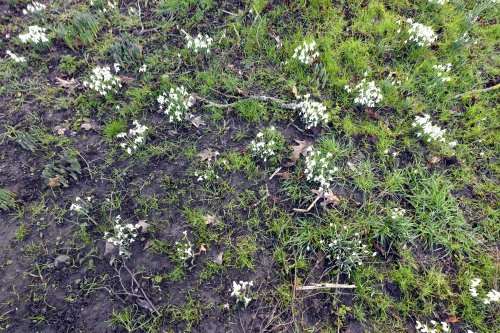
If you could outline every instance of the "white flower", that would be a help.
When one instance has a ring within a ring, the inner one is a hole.
[[[313,150],[307,154],[305,163],[306,167],[304,171],[307,180],[319,184],[319,190],[324,191],[330,187],[330,183],[333,179],[333,175],[339,170],[333,165],[333,156],[330,152],[326,153],[318,150]]]
[[[366,79],[362,79],[360,83],[354,87],[357,92],[358,96],[354,99],[354,103],[370,107],[375,107],[376,103],[377,104],[383,100],[383,96],[381,92],[381,89],[376,86],[374,81],[366,82]],[[345,90],[350,92],[350,88]]]
[[[141,73],[145,73],[147,69],[147,65],[145,64],[144,64],[139,68],[139,72]]]
[[[239,281],[238,283],[234,281],[233,280],[232,285],[233,288],[230,296],[235,297],[237,302],[241,302],[245,304],[244,305],[246,308],[251,301],[253,299],[249,296],[251,292],[251,288],[254,284],[253,281]]]
[[[316,42],[314,41],[308,43],[304,40],[303,43],[295,48],[292,58],[298,60],[302,63],[308,65],[312,64],[316,58],[318,58],[319,54],[316,50],[315,52]]]
[[[117,88],[122,87],[121,82],[119,77],[112,74],[109,66],[103,67],[98,66],[93,69],[88,81],[86,80],[83,81],[83,85],[97,91],[100,95],[105,96],[110,91],[117,92]],[[119,69],[119,65],[115,63],[114,65],[115,73],[117,73]]]
[[[169,118],[169,122],[180,122],[185,120],[187,112],[190,107],[194,105],[194,98],[190,95],[189,95],[184,86],[179,86],[181,87],[171,88],[168,96],[164,91],[157,99],[159,106],[159,112],[165,113]]]
[[[36,14],[42,11],[46,8],[46,5],[36,1],[31,2],[33,3],[27,5],[27,8],[23,10],[23,14],[27,15],[28,13],[35,14]]]
[[[118,145],[123,149],[131,156],[132,152],[138,148],[138,145],[145,143],[145,137],[148,127],[140,124],[136,119],[133,122],[134,127],[130,128],[127,132],[123,132],[116,135],[116,138],[124,140]]]
[[[187,43],[186,47],[189,49],[193,49],[195,53],[199,53],[201,52],[206,54],[210,54],[210,48],[212,44],[213,40],[212,38],[207,35],[203,35],[200,33],[195,37],[193,37],[184,31],[182,30],[185,34],[187,42]]]
[[[434,32],[432,28],[417,22],[413,22],[412,18],[407,19],[407,23],[411,25],[408,31],[409,38],[405,42],[405,44],[409,42],[415,43],[419,46],[428,46],[432,45],[437,38],[437,36]]]
[[[26,62],[26,58],[22,56],[18,56],[9,50],[7,50],[6,53],[9,57],[17,63],[24,62]]]
[[[500,300],[500,292],[496,290],[492,289],[487,293],[486,297],[483,302],[485,304],[489,304],[493,302],[499,302]]]
[[[270,127],[257,134],[255,139],[250,142],[248,148],[254,156],[261,159],[265,162],[270,158],[276,155],[276,151],[280,148],[278,143],[275,141],[284,141],[282,134],[273,127]]]
[[[446,130],[442,129],[436,125],[433,125],[429,115],[427,113],[422,116],[416,116],[413,124],[412,122],[412,127],[416,127],[421,131],[416,133],[418,137],[425,136],[427,142],[435,141],[443,143],[447,141],[444,137]]]
[[[135,240],[138,235],[138,231],[141,227],[140,223],[134,225],[130,223],[123,225],[121,223],[122,220],[120,215],[115,216],[115,224],[113,230],[113,235],[106,238],[107,242],[119,247],[119,254],[127,259],[131,255],[128,250],[130,246]],[[111,233],[105,233],[105,237],[109,235]]]
[[[298,97],[303,99],[299,104],[298,102],[299,113],[305,125],[305,129],[309,129],[318,125],[319,124],[325,124],[329,121],[329,117],[326,111],[326,107],[322,103],[310,100],[310,94],[303,95]]]
[[[433,4],[437,4],[442,6],[443,5],[448,1],[446,0],[428,0],[429,3]]]
[[[45,32],[47,29],[35,25],[33,26],[29,26],[28,28],[28,32],[23,34],[20,34],[19,37],[22,43],[42,44],[50,42]]]
[[[449,76],[445,76],[445,74],[450,72],[451,68],[451,64],[449,63],[445,64],[447,65],[440,65],[442,64],[434,65],[432,68],[436,70],[436,76],[443,82],[447,82],[451,81],[451,78]]]

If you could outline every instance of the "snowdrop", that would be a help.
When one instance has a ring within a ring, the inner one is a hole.
[[[420,322],[417,319],[415,329],[416,327],[417,332],[424,333],[441,333],[450,332],[450,328],[448,323],[444,322],[437,323],[439,322],[432,320],[431,320],[429,325]]]
[[[486,294],[486,297],[483,301],[484,304],[489,304],[493,302],[500,302],[500,292],[496,290],[492,289]]]
[[[23,9],[23,14],[27,15],[28,14],[37,14],[45,10],[46,6],[46,5],[36,1],[31,2],[33,3],[27,5],[26,9]]]
[[[436,4],[441,6],[445,4],[448,1],[446,0],[429,0],[427,1],[431,4]]]
[[[303,95],[298,97],[303,100],[296,105],[299,109],[299,114],[301,117],[306,129],[309,129],[316,126],[320,124],[325,124],[329,121],[329,117],[326,111],[326,106],[319,102],[314,101],[310,99],[310,94]]]
[[[90,5],[97,8],[98,12],[105,13],[109,11],[107,10],[112,10],[117,8],[117,1],[113,1],[109,0],[108,1],[102,0],[90,0]]]
[[[49,38],[47,36],[46,31],[47,29],[35,25],[33,26],[29,26],[28,28],[28,32],[23,34],[20,34],[19,37],[22,43],[27,44],[25,43],[30,43],[36,45],[45,44],[49,42]]]
[[[145,73],[147,70],[147,66],[148,65],[144,64],[139,68],[139,72],[141,73]]]
[[[253,299],[250,297],[251,291],[251,287],[253,287],[254,283],[253,281],[238,281],[240,282],[233,281],[232,286],[233,284],[233,288],[231,293],[231,297],[235,297],[237,302],[239,302],[243,303],[246,308],[251,301]]]
[[[122,139],[122,141],[119,146],[124,149],[129,155],[141,145],[145,143],[145,138],[148,127],[140,124],[136,119],[133,122],[134,127],[127,132],[123,132],[116,135],[117,139]]]
[[[113,234],[107,232],[103,235],[107,241],[112,244],[119,247],[119,254],[125,258],[129,258],[131,254],[129,250],[130,245],[134,242],[139,233],[141,226],[139,223],[135,224],[128,223],[126,224],[122,224],[122,219],[119,214],[115,219],[115,223],[113,229]]]
[[[333,155],[329,152],[325,153],[319,150],[314,150],[309,152],[307,156],[305,161],[306,167],[304,171],[307,180],[319,184],[319,191],[326,191],[330,187],[330,183],[333,179],[334,173],[338,171],[338,168],[333,165]]]
[[[191,264],[192,264],[196,254],[195,254],[193,250],[193,246],[191,242],[187,236],[187,231],[183,231],[183,237],[181,241],[176,241],[175,244],[176,252],[178,259],[184,263],[186,265],[188,264],[188,260],[191,260]]]
[[[117,92],[117,89],[121,87],[121,83],[120,78],[116,75],[112,74],[109,66],[103,67],[98,66],[93,69],[88,81],[86,80],[83,81],[83,85],[97,91],[100,95],[105,96],[111,91]],[[116,74],[119,70],[119,64],[114,63],[114,68]]]
[[[419,46],[431,46],[437,38],[437,36],[431,27],[429,27],[417,22],[413,22],[412,18],[407,18],[406,22],[411,25],[407,32],[409,36],[408,40],[405,40],[404,43],[412,42],[417,44]]]
[[[478,296],[477,288],[481,282],[481,279],[477,278],[475,278],[471,280],[469,291],[470,292],[472,297],[478,297]]]
[[[443,82],[448,82],[452,79],[450,77],[446,76],[445,75],[445,74],[450,72],[452,66],[451,63],[447,63],[446,65],[437,64],[432,67],[436,72],[437,77]]]
[[[83,199],[79,197],[75,197],[75,202],[71,204],[70,209],[70,210],[75,212],[78,213],[87,213],[87,210],[90,203],[92,199],[92,197],[88,197],[85,199]]]
[[[317,42],[313,41],[309,43],[305,41],[303,41],[303,43],[295,48],[292,58],[297,60],[302,63],[308,65],[312,64],[319,55],[319,54],[316,50],[315,52],[316,47],[316,43]]]
[[[374,107],[383,100],[383,96],[380,88],[376,86],[374,81],[367,82],[365,77],[360,83],[355,86],[354,90],[356,91],[357,95],[354,100],[354,103],[365,106],[370,107]],[[348,93],[352,93],[352,89],[348,86],[343,87]]]
[[[262,159],[265,163],[269,159],[277,155],[278,151],[283,147],[285,140],[282,134],[272,126],[268,128],[261,131],[257,134],[255,139],[250,142],[248,148],[254,156],[254,157]]]
[[[417,128],[417,137],[422,138],[427,142],[431,142],[433,141],[443,143],[447,142],[444,136],[447,130],[442,129],[436,125],[433,125],[429,114],[425,114],[422,116],[416,116],[414,122],[412,123],[412,127]],[[452,146],[456,145],[456,142],[453,142]]]
[[[390,214],[391,219],[394,220],[405,217],[406,211],[406,210],[402,208],[393,208]]]
[[[193,49],[193,51],[197,54],[201,52],[206,54],[206,55],[210,54],[210,48],[212,44],[213,40],[210,36],[206,35],[207,34],[203,35],[200,33],[195,37],[193,37],[189,34],[183,30],[181,31],[184,32],[187,43],[186,47],[189,49]]]
[[[19,56],[13,53],[12,51],[8,50],[7,49],[6,53],[9,57],[17,63],[26,62],[26,58],[22,56]]]
[[[181,87],[171,88],[168,96],[164,91],[157,99],[159,106],[159,112],[165,113],[169,118],[169,122],[180,122],[185,120],[187,112],[194,104],[195,100],[186,90],[184,86],[179,86]]]

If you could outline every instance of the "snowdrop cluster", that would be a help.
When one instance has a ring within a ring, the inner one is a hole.
[[[122,86],[120,79],[117,75],[113,75],[109,66],[103,67],[98,66],[93,69],[88,81],[86,80],[83,81],[83,85],[97,91],[100,95],[105,96],[111,91],[117,92],[117,89]],[[119,69],[119,64],[114,64],[115,73],[118,73]]]
[[[117,1],[113,1],[107,0],[109,1],[101,0],[90,0],[90,5],[97,8],[99,12],[104,13],[108,12],[108,10],[112,10],[117,8]]]
[[[134,127],[127,132],[123,132],[116,135],[117,139],[123,139],[123,142],[120,143],[120,147],[124,149],[130,156],[133,151],[137,149],[139,145],[143,144],[145,141],[145,137],[148,127],[140,124],[136,119],[133,122]]]
[[[363,78],[360,83],[355,86],[354,90],[356,91],[357,95],[354,100],[354,103],[365,106],[369,107],[373,107],[384,99],[380,88],[376,86],[374,81],[367,82],[365,77]],[[347,85],[343,88],[349,93],[351,93],[352,89]]]
[[[37,14],[45,10],[46,6],[46,5],[36,1],[31,2],[33,3],[27,5],[26,9],[23,9],[23,14],[27,15],[28,14]]]
[[[391,219],[394,220],[399,219],[404,217],[406,213],[406,210],[402,208],[393,208],[390,214]]]
[[[329,117],[326,111],[326,106],[319,102],[314,101],[310,99],[310,94],[306,94],[306,95],[298,97],[303,100],[297,105],[299,109],[299,114],[301,117],[306,129],[309,129],[316,126],[320,124],[325,124],[329,121]]]
[[[213,165],[207,165],[206,169],[200,172],[195,172],[193,176],[197,177],[197,181],[201,182],[206,181],[213,181],[219,179],[220,179],[220,177],[217,173]],[[220,154],[217,151],[216,155]]]
[[[19,56],[13,53],[12,51],[8,50],[7,49],[6,53],[11,59],[17,63],[26,62],[26,58],[22,56]]]
[[[19,37],[22,43],[26,44],[27,43],[35,44],[36,45],[45,44],[49,42],[46,32],[47,29],[35,25],[33,26],[29,26],[28,28],[28,32],[23,34],[20,34]]]
[[[179,86],[181,87],[171,88],[168,96],[164,91],[157,99],[159,106],[159,112],[162,112],[168,116],[170,122],[180,122],[185,120],[187,112],[194,104],[195,100],[186,90],[184,86]]]
[[[444,137],[446,130],[442,129],[436,125],[433,125],[429,114],[425,114],[422,116],[416,116],[415,120],[412,124],[412,127],[417,128],[417,137],[422,137],[426,142],[430,142],[434,141],[443,143],[447,141]]]
[[[90,203],[92,199],[92,197],[88,197],[85,199],[83,199],[79,197],[75,197],[75,202],[71,204],[70,209],[70,210],[75,212],[78,213],[87,213],[87,210]]]
[[[239,302],[243,303],[246,308],[251,301],[253,299],[250,297],[251,293],[251,287],[253,287],[254,283],[253,281],[238,281],[240,282],[233,281],[232,286],[233,284],[233,289],[231,293],[231,297],[235,297],[237,302]]]
[[[122,224],[122,220],[119,214],[115,219],[115,224],[113,230],[113,234],[107,232],[103,235],[107,241],[112,244],[119,247],[119,254],[124,257],[128,258],[131,254],[128,250],[130,245],[134,242],[139,233],[141,226],[139,223],[135,224],[128,223],[126,224]]]
[[[187,264],[188,260],[191,260],[191,264],[195,257],[195,254],[193,250],[193,246],[187,236],[187,231],[183,231],[183,237],[181,241],[176,241],[175,243],[176,253],[180,261],[184,262],[184,264]]]
[[[319,242],[321,250],[325,253],[325,257],[329,262],[331,266],[335,269],[337,274],[350,274],[354,268],[363,264],[363,260],[370,256],[370,251],[367,250],[367,245],[362,243],[359,233],[349,233],[348,229],[345,225],[342,232],[338,232],[334,231],[332,234],[330,239],[321,239]],[[371,255],[375,256],[377,252],[371,253]]]
[[[410,27],[408,30],[408,34],[409,36],[408,40],[405,40],[404,43],[412,42],[417,44],[419,46],[428,46],[432,45],[437,38],[437,36],[431,27],[429,27],[417,22],[413,22],[413,21],[410,17],[406,20]]]
[[[147,65],[145,64],[143,64],[139,69],[138,71],[141,73],[145,73],[147,70]]]
[[[416,321],[416,325],[415,327],[417,331],[417,332],[424,333],[441,333],[450,332],[450,328],[448,323],[444,322],[437,323],[439,322],[432,320],[431,320],[429,325],[419,322],[421,321]]]
[[[486,305],[490,304],[494,302],[500,302],[500,292],[494,289],[491,289],[485,296],[485,298],[481,301]],[[471,279],[469,291],[471,294],[471,296],[477,298],[479,295],[477,288],[481,283],[481,279],[477,278]]]
[[[296,47],[292,56],[292,58],[297,60],[304,64],[308,65],[312,64],[319,55],[319,54],[316,50],[315,52],[316,47],[316,43],[317,42],[313,41],[309,43],[305,41],[302,44]]]
[[[441,6],[445,4],[448,1],[446,0],[429,0],[428,2],[431,4],[436,4]]]
[[[212,44],[213,40],[210,36],[206,35],[207,34],[203,35],[200,33],[195,37],[193,37],[187,33],[185,33],[186,37],[187,45],[185,46],[189,49],[193,49],[196,54],[197,52],[197,54],[201,52],[206,54],[210,54],[210,48]]]
[[[312,181],[319,184],[319,191],[326,191],[330,187],[330,183],[333,179],[334,173],[338,171],[338,168],[333,165],[333,156],[331,152],[325,153],[319,150],[313,150],[307,154],[305,163],[306,165],[304,172],[308,181]]]
[[[268,128],[261,131],[257,134],[255,139],[250,142],[248,148],[255,157],[261,159],[265,162],[269,159],[276,155],[277,153],[283,145],[285,140],[282,134],[272,126]]]
[[[452,79],[450,77],[446,76],[446,73],[449,73],[451,69],[452,66],[451,63],[447,63],[446,65],[440,65],[442,64],[434,65],[432,68],[436,71],[436,75],[440,78],[442,82],[448,82]]]

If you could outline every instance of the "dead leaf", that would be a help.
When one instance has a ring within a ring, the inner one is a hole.
[[[291,177],[291,173],[287,172],[282,172],[284,173],[277,173],[276,176],[278,176],[283,179],[289,179]]]
[[[56,134],[60,135],[64,135],[65,133],[68,129],[67,127],[60,125],[58,125],[53,128],[53,129]]]
[[[297,144],[296,146],[292,146],[288,147],[292,150],[292,156],[290,162],[284,165],[287,167],[290,167],[296,164],[301,155],[306,156],[307,154],[312,148],[313,143],[309,141],[303,140],[303,141],[295,139],[295,140]]]
[[[120,76],[119,78],[122,83],[127,84],[135,81],[135,78],[130,77],[126,76]]]
[[[450,317],[446,319],[446,322],[449,323],[456,323],[461,321],[458,318],[454,317]]]
[[[210,224],[214,225],[218,223],[219,221],[217,216],[215,215],[208,214],[204,216],[204,218],[206,225],[210,225]]]
[[[225,310],[229,310],[230,308],[230,307],[229,303],[225,303],[223,306],[224,311]]]
[[[49,182],[49,186],[52,188],[54,188],[60,185],[60,183],[59,176],[57,176],[53,178],[50,178]]]
[[[168,130],[167,133],[168,135],[173,136],[177,135],[178,133],[177,131],[173,130]]]
[[[65,88],[75,88],[80,85],[79,84],[73,77],[70,81],[56,77],[57,85],[58,85]]]
[[[300,99],[301,96],[298,94],[298,90],[295,84],[292,88],[292,91],[296,99]]]
[[[341,203],[340,199],[335,195],[333,193],[331,189],[329,189],[324,195],[325,200],[321,203],[321,206],[325,207],[330,204],[335,207],[340,205]]]
[[[203,125],[203,126],[206,125],[205,120],[204,122],[201,118],[201,116],[195,116],[191,114],[189,114],[189,121],[197,128],[198,128]]]
[[[67,262],[70,258],[69,256],[65,255],[59,255],[59,256],[55,258],[54,262],[54,266],[56,267],[63,263]]]
[[[223,261],[223,252],[220,252],[214,260],[215,263],[219,265],[222,265]]]
[[[203,252],[206,252],[205,243],[201,243],[200,248],[199,246],[199,250],[195,255],[195,256],[199,255]]]
[[[136,301],[138,306],[145,309],[152,311],[154,311],[150,304],[146,300],[141,298],[137,298]]]
[[[430,165],[434,165],[440,162],[441,158],[440,160],[440,157],[435,156],[431,158],[430,157],[429,163]]]
[[[385,258],[387,255],[386,251],[377,243],[373,243],[372,246],[374,248],[380,252]]]
[[[210,148],[206,148],[208,149],[205,149],[200,153],[196,156],[199,156],[201,159],[201,161],[206,161],[207,163],[212,161],[212,157],[213,158],[218,155],[219,155],[219,152]]]
[[[108,241],[106,241],[105,246],[104,255],[105,255],[114,251],[115,247],[115,245]]]
[[[136,225],[140,227],[142,233],[146,233],[150,225],[151,224],[147,223],[147,220],[140,220]]]
[[[89,118],[83,118],[84,123],[81,126],[81,128],[86,130],[87,131],[92,130],[90,129],[95,130],[99,129],[99,125],[93,120]]]
[[[153,240],[149,239],[148,239],[145,244],[143,248],[143,250],[146,250],[151,247],[151,246],[153,242]]]

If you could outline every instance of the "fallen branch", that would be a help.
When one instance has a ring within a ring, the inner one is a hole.
[[[355,285],[344,284],[328,283],[313,283],[313,284],[306,286],[297,286],[296,285],[295,290],[307,290],[328,289],[333,289],[331,288],[340,289],[354,289]]]
[[[454,98],[457,98],[463,96],[472,94],[476,94],[493,90],[499,89],[500,87],[500,83],[494,86],[488,87],[488,88],[472,90],[461,94],[455,95]]]
[[[208,107],[225,108],[232,107],[238,103],[251,100],[266,102],[272,103],[283,109],[295,110],[299,108],[299,105],[295,103],[286,103],[285,101],[278,99],[274,97],[253,95],[235,102],[229,103],[225,103],[225,104],[214,102],[199,96],[197,98],[207,104]]]

